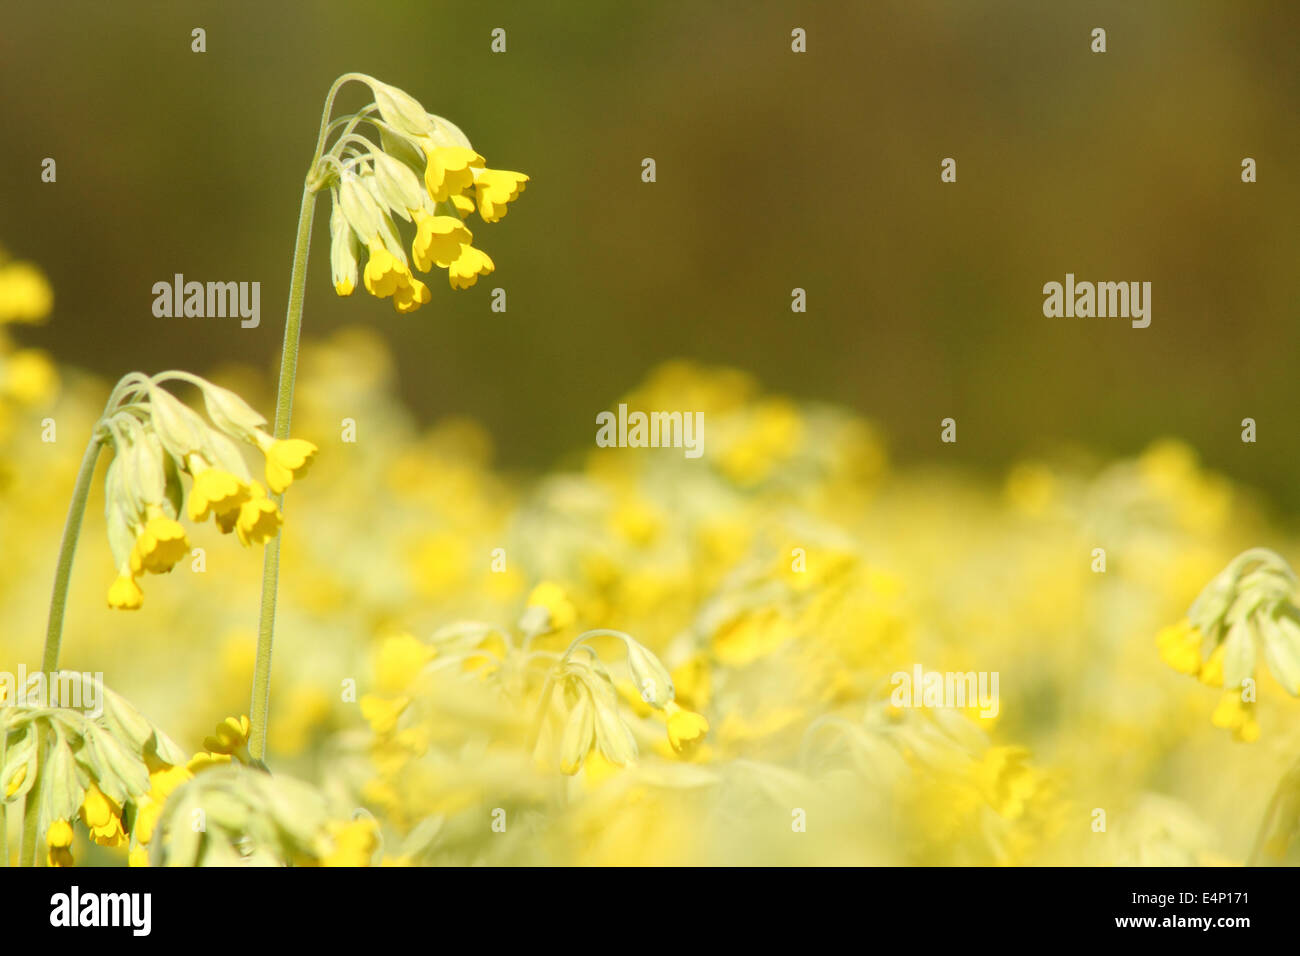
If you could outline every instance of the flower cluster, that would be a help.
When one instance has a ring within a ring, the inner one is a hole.
[[[1172,668],[1224,690],[1211,718],[1215,726],[1231,730],[1238,740],[1254,741],[1262,731],[1256,717],[1255,668],[1261,652],[1276,681],[1292,696],[1300,695],[1300,611],[1294,603],[1298,582],[1290,566],[1280,555],[1265,549],[1252,549],[1239,555],[1204,588],[1182,621],[1160,631],[1157,641],[1161,656]]]
[[[172,787],[187,774],[185,754],[163,733],[120,696],[88,676],[70,671],[39,677],[59,684],[61,700],[102,702],[98,717],[72,706],[43,706],[44,701],[19,700],[0,710],[0,807],[20,802],[34,786],[39,786],[38,831],[44,835],[49,866],[71,866],[74,825],[79,818],[93,843],[106,847],[126,847],[134,860],[144,857],[157,817]]]
[[[474,236],[464,220],[476,209],[483,223],[497,223],[529,182],[525,174],[489,168],[460,129],[446,119],[430,113],[405,92],[369,77],[358,77],[373,91],[374,102],[359,112],[340,119],[341,133],[321,161],[315,188],[329,188],[333,202],[330,221],[332,277],[337,294],[348,297],[357,286],[361,254],[367,257],[360,279],[367,292],[379,298],[391,298],[397,312],[410,313],[431,300],[429,288],[411,272],[411,264],[424,273],[435,267],[446,270],[451,289],[467,289],[496,267],[490,257],[473,244]],[[409,259],[395,220],[414,225]],[[375,130],[379,143],[355,131],[363,122]]]
[[[278,505],[249,471],[239,445],[251,446],[262,452],[267,489],[279,496],[308,468],[318,449],[303,439],[277,439],[265,430],[267,420],[234,393],[189,373],[169,371],[151,377],[136,372],[120,380],[96,429],[96,438],[112,448],[113,457],[105,476],[105,501],[108,535],[118,573],[107,594],[110,608],[139,609],[144,597],[137,581],[144,573],[165,574],[190,553],[189,542],[179,519],[184,513],[195,524],[212,518],[223,534],[234,533],[245,547],[260,543],[277,534],[283,519]],[[189,383],[201,391],[207,419],[177,399],[163,384],[171,382]],[[181,475],[191,478],[187,496]]]

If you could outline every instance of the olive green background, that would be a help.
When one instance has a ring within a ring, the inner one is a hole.
[[[491,428],[505,467],[543,468],[593,441],[595,416],[660,360],[684,355],[752,370],[771,389],[844,403],[880,422],[896,458],[944,457],[993,471],[1017,456],[1077,445],[1104,455],[1132,453],[1160,435],[1185,437],[1207,461],[1293,507],[1300,503],[1300,446],[1295,439],[1300,70],[1296,69],[1300,5],[1286,2],[1122,2],[594,3],[102,3],[10,4],[0,19],[1,243],[48,270],[58,297],[52,321],[19,337],[112,378],[132,368],[209,370],[227,360],[248,360],[271,376],[280,342],[298,203],[326,89],[339,72],[361,70],[399,86],[462,127],[492,166],[528,172],[533,181],[502,223],[474,228],[498,272],[469,292],[453,293],[437,275],[431,305],[408,317],[362,294],[340,301],[329,285],[327,201],[318,208],[304,331],[313,338],[347,323],[373,323],[398,350],[402,394],[422,419],[468,413]],[[1070,271],[1081,280],[1152,281],[1152,327],[1141,331],[1119,320],[1044,318],[1042,285]],[[233,319],[155,319],[150,287],[180,271],[189,279],[262,282],[262,327],[243,331]],[[958,446],[939,445],[939,420],[959,420]],[[957,158],[958,183],[940,184],[939,161]],[[1240,443],[1240,420],[1257,419],[1259,444]],[[1258,160],[1259,183],[1240,183],[1242,157]],[[508,313],[488,310],[492,287],[507,289]],[[1108,53],[1090,53],[1090,30],[1108,30]],[[491,28],[507,29],[508,53],[490,52]],[[58,183],[40,183],[41,159],[57,159]],[[807,29],[808,53],[791,53],[790,30]],[[808,313],[791,313],[790,290],[807,289]],[[191,53],[190,29],[207,29],[207,53]],[[641,159],[656,158],[658,182],[640,182]]]

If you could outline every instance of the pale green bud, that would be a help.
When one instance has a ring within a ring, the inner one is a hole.
[[[560,761],[562,772],[569,774],[577,773],[591,748],[595,731],[594,708],[590,694],[580,682],[577,689],[577,700],[570,711],[565,727],[560,746]]]
[[[445,118],[440,116],[429,114],[427,118],[433,129],[432,139],[438,146],[458,146],[473,149],[472,145],[468,138],[458,126]]]
[[[117,454],[108,467],[105,480],[105,511],[107,531],[111,551],[117,568],[123,567],[127,562],[134,543],[134,537],[130,529],[128,517],[138,514],[123,488],[121,473],[123,466],[123,458]]]
[[[423,208],[426,192],[420,180],[412,170],[402,163],[382,152],[371,154],[374,162],[373,184],[376,195],[383,204],[407,221],[411,219],[410,211]]]
[[[589,692],[593,709],[594,732],[597,745],[604,757],[616,766],[627,766],[635,761],[638,753],[636,741],[619,714],[617,694],[608,678],[594,669],[574,662],[572,672],[582,683]]]
[[[15,742],[11,742],[5,756],[4,764],[0,769],[0,804],[7,802],[20,803],[35,783],[37,775],[37,729],[29,724],[22,734]],[[13,787],[13,793],[8,792]]]
[[[46,826],[56,820],[72,820],[77,813],[84,799],[88,781],[80,777],[71,749],[60,733],[55,735],[53,745],[40,769],[41,781],[41,817]]]
[[[363,244],[379,233],[381,210],[374,197],[354,173],[350,171],[345,171],[340,181],[338,191],[340,207],[345,218]]]
[[[397,88],[368,77],[367,82],[373,93],[381,116],[386,123],[402,134],[416,139],[430,136],[433,130],[429,116],[421,104],[408,94]]]
[[[358,278],[358,246],[355,235],[339,205],[336,190],[330,218],[331,244],[331,258],[332,278],[336,291],[340,295],[349,295],[356,289]]]
[[[1230,627],[1224,643],[1223,676],[1225,689],[1240,690],[1244,680],[1253,676],[1256,662],[1256,651],[1254,629],[1245,620],[1234,624]]]
[[[670,675],[664,666],[654,654],[634,639],[625,636],[624,641],[627,648],[627,659],[632,679],[637,688],[638,692],[646,703],[661,709],[675,698],[675,689]]]
[[[267,425],[267,420],[239,396],[231,391],[203,380],[199,380],[206,411],[213,424],[223,432],[238,439],[255,443],[254,433]]]
[[[358,177],[365,190],[369,192],[378,210],[378,233],[388,251],[397,259],[406,265],[407,261],[405,246],[397,227],[387,210],[387,204],[379,194],[376,177],[373,171],[365,170]]]
[[[133,441],[126,454],[132,466],[124,474],[131,483],[126,492],[133,500],[144,505],[160,504],[166,500],[166,479],[164,467],[164,451],[158,438],[154,433],[143,432]]]
[[[206,450],[205,437],[208,428],[201,418],[163,388],[151,384],[149,388],[151,419],[155,432],[168,452],[182,460],[192,453],[202,453]]]
[[[98,728],[93,722],[87,722],[82,732],[83,745],[78,759],[88,770],[102,792],[121,806],[127,799],[147,792],[150,788],[148,768],[140,756],[133,754],[111,734]]]

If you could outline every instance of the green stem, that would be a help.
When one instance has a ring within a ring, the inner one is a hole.
[[[70,502],[58,558],[50,605],[41,669],[47,676],[47,687],[58,667],[65,611],[72,567],[89,493],[102,443],[102,438],[96,429],[85,450]],[[32,785],[25,798],[20,863],[25,866],[34,865],[38,832],[39,802],[39,787]],[[39,733],[38,752],[44,748],[44,733]]]
[[[277,397],[274,433],[276,438],[286,438],[289,432],[298,355],[307,266],[316,195],[309,185],[304,188],[294,256]],[[251,704],[249,751],[255,761],[264,761],[266,750],[270,674],[277,593],[281,531],[267,542],[265,548],[258,640]],[[276,501],[282,506],[283,494]]]
[[[70,503],[58,560],[50,605],[42,663],[42,670],[51,676],[58,668],[63,624],[72,565],[91,485],[102,444],[102,437],[97,433],[90,439],[84,454]]]
[[[293,262],[277,396],[274,436],[281,439],[288,437],[291,422],[293,395],[296,376],[306,276],[316,196],[324,185],[318,170],[326,139],[331,129],[329,119],[338,90],[350,80],[365,80],[362,74],[348,73],[339,77],[330,88],[324,104],[316,147],[303,192]],[[265,549],[257,649],[251,701],[249,753],[255,762],[264,765],[268,724],[270,677],[279,570],[280,534],[267,541]],[[282,508],[284,498],[281,494],[275,499]]]

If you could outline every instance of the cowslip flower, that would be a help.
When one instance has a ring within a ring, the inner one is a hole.
[[[1260,654],[1276,681],[1292,696],[1300,696],[1300,610],[1293,602],[1298,580],[1285,559],[1266,549],[1251,549],[1239,555],[1205,587],[1189,609],[1186,619],[1161,631],[1156,638],[1160,657],[1173,668],[1223,690],[1211,719],[1214,725],[1231,731],[1238,740],[1249,742],[1259,738],[1261,728],[1255,716],[1256,699],[1255,670]]]
[[[77,672],[60,671],[51,677],[49,687],[59,686],[77,705],[51,700],[49,689],[6,705],[3,731],[8,737],[8,747],[0,752],[0,780],[5,782],[5,796],[10,802],[27,797],[29,811],[37,814],[38,833],[43,833],[49,866],[73,866],[72,844],[77,820],[84,825],[92,842],[108,847],[137,846],[142,835],[146,841],[151,770],[184,758],[174,743],[134,707],[95,678]],[[97,713],[84,711],[79,703],[92,698],[102,703]]]
[[[703,739],[709,728],[708,721],[701,715],[681,707],[673,701],[669,701],[665,707],[666,715],[666,727],[669,740],[673,750],[678,754],[687,754],[697,747]]]
[[[245,547],[265,542],[277,533],[283,521],[278,504],[251,475],[240,445],[250,446],[263,454],[265,479],[273,494],[281,494],[308,469],[316,454],[316,446],[301,439],[275,438],[265,430],[267,420],[231,391],[184,372],[172,371],[150,377],[135,372],[121,379],[95,432],[114,453],[105,477],[106,519],[117,575],[108,592],[108,605],[116,609],[139,609],[144,599],[138,581],[145,573],[166,574],[191,552],[181,516],[199,524],[212,516],[221,533],[233,533]],[[202,392],[207,419],[181,402],[162,385],[172,382],[190,383]],[[181,475],[191,476],[188,503]]]
[[[121,819],[121,808],[111,800],[92,782],[88,788],[80,812],[81,819],[89,831],[92,841],[102,846],[115,847],[124,845],[128,840]]]
[[[47,830],[46,841],[48,849],[47,858],[47,866],[52,867],[73,867],[73,858],[70,849],[74,833],[71,825],[66,819],[59,819],[52,822]]]
[[[353,76],[370,87],[375,101],[355,114],[334,121],[343,130],[321,160],[315,188],[329,188],[333,202],[330,221],[332,278],[337,295],[350,296],[359,283],[376,298],[391,298],[397,312],[411,312],[432,299],[428,287],[411,273],[411,262],[421,272],[444,268],[452,289],[467,289],[496,268],[490,256],[474,245],[474,234],[462,221],[477,208],[484,223],[497,223],[523,191],[530,177],[517,172],[489,168],[461,130],[446,119],[429,113],[407,93],[365,75]],[[416,226],[408,260],[397,224],[399,220]],[[356,131],[364,123],[378,133],[378,143]],[[363,268],[359,262],[363,251],[367,258]]]

